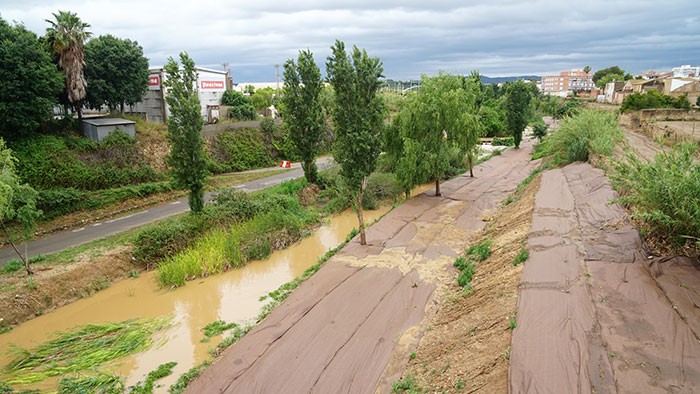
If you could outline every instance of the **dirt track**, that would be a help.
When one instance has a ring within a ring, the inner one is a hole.
[[[356,241],[350,244],[327,263],[316,275],[303,284],[265,320],[227,351],[221,359],[206,371],[187,390],[192,393],[215,392],[237,393],[270,392],[300,393],[313,392],[388,392],[393,381],[398,380],[408,358],[426,328],[426,317],[434,312],[435,289],[453,278],[453,273],[448,269],[455,257],[464,250],[466,236],[485,227],[485,214],[492,209],[528,175],[537,163],[529,161],[530,150],[528,146],[518,150],[510,150],[475,168],[476,178],[459,177],[442,185],[443,196],[438,198],[424,194],[407,202],[390,213],[368,231],[368,246],[360,246]]]
[[[536,197],[532,228],[529,237],[530,258],[525,265],[521,281],[521,293],[518,303],[518,323],[513,335],[510,371],[510,393],[691,393],[700,391],[700,292],[700,275],[691,262],[683,259],[649,259],[644,252],[638,232],[629,222],[627,214],[619,205],[607,203],[616,196],[603,172],[587,164],[578,163],[546,172]]]

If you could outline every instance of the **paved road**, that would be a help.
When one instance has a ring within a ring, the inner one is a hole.
[[[96,240],[156,221],[170,216],[189,211],[187,198],[183,198],[163,205],[155,206],[120,217],[91,224],[84,227],[54,233],[45,237],[29,241],[27,247],[29,258],[39,255],[45,255],[58,252],[70,247],[75,246]],[[303,177],[303,172],[299,163],[293,163],[291,171],[252,181],[235,187],[246,192],[251,192],[267,188],[289,180]],[[0,250],[0,267],[18,257],[8,244]],[[327,168],[334,164],[330,157],[317,158],[317,164],[320,170]],[[205,193],[205,200],[210,201],[213,193]],[[259,172],[270,169],[259,169],[251,172]],[[24,250],[23,243],[19,250]]]

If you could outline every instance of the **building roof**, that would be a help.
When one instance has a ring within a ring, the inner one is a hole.
[[[91,125],[98,126],[114,126],[131,124],[135,124],[135,122],[130,120],[119,118],[95,118],[93,119],[84,119],[83,122]]]

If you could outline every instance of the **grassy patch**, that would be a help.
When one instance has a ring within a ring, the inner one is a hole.
[[[235,328],[238,325],[235,323],[228,323],[222,320],[218,320],[208,324],[203,328],[203,332],[206,338],[210,338],[214,336],[219,335],[225,331]]]
[[[112,394],[121,394],[125,392],[124,381],[119,377],[113,374],[100,373],[88,376],[66,377],[62,378],[59,383],[59,394],[78,394],[89,393]]]
[[[14,357],[3,372],[3,377],[8,384],[24,384],[42,381],[50,377],[64,375],[89,370],[94,370],[102,365],[128,355],[143,351],[153,346],[152,336],[169,325],[168,319],[160,319],[150,319],[130,320],[118,323],[93,324],[80,327],[75,330],[58,333],[54,339],[38,346],[30,351],[19,348],[13,349]]]
[[[414,376],[409,374],[402,377],[401,380],[397,381],[392,384],[392,393],[396,393],[415,394],[423,392],[422,388],[418,385]]]
[[[134,386],[129,387],[129,394],[152,394],[155,386],[156,381],[168,376],[172,374],[174,366],[178,363],[175,362],[169,362],[159,366],[156,370],[149,372],[145,381],[138,383]]]
[[[211,364],[211,361],[206,361],[192,368],[185,373],[179,377],[177,382],[170,386],[169,390],[168,390],[170,394],[179,394],[185,391],[188,385],[198,377],[205,368]]]
[[[696,251],[700,250],[700,165],[696,151],[697,145],[681,144],[672,149],[669,153],[658,154],[653,162],[647,162],[629,154],[627,160],[616,163],[611,175],[613,186],[621,193],[620,202],[631,205],[634,218],[640,219],[647,234],[667,240],[676,245],[692,245]]]
[[[292,169],[286,168],[282,168],[278,169],[273,169],[265,171],[250,172],[221,174],[210,177],[207,181],[207,190],[215,190],[227,187],[235,186],[255,180],[292,171]]]
[[[475,264],[482,261],[486,260],[492,253],[490,240],[486,240],[478,244],[471,246],[467,251],[464,256],[459,257],[454,261],[453,265],[459,270],[459,274],[457,280],[458,285],[464,289],[464,295],[468,296],[474,289],[471,283],[475,270]]]
[[[475,260],[479,262],[483,261],[490,256],[492,252],[491,247],[491,240],[487,240],[475,245],[471,246],[466,253],[467,258],[471,260]]]
[[[526,187],[534,180],[537,175],[547,168],[547,165],[542,165],[532,171],[524,180],[520,182],[516,188],[516,190],[512,193],[503,201],[502,205],[505,206],[509,205],[519,200],[523,193]]]
[[[551,156],[556,165],[565,164],[577,161],[588,161],[590,155],[609,156],[617,144],[622,141],[623,133],[618,124],[616,114],[610,111],[587,109],[563,120],[560,127],[546,138],[542,153],[543,156]]]
[[[529,257],[529,251],[525,248],[521,248],[517,255],[515,257],[513,261],[513,266],[517,266],[521,264],[526,261]]]

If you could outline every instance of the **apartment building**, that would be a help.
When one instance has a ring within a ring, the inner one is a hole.
[[[579,69],[572,69],[574,70],[564,71],[557,75],[542,76],[541,87],[543,93],[553,95],[566,96],[571,92],[590,91],[596,88],[594,83],[593,83],[591,75]]]

